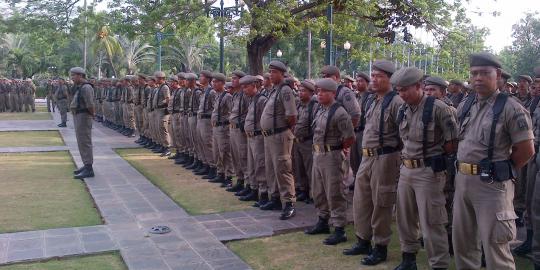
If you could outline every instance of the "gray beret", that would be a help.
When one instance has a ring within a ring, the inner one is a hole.
[[[386,60],[377,60],[372,64],[372,68],[385,72],[391,75],[395,72],[396,72],[396,68],[394,63],[392,61]]]
[[[533,79],[528,75],[520,75],[519,74],[518,79],[523,79],[529,82],[530,83],[534,82],[533,81]]]
[[[243,72],[238,70],[237,71],[233,71],[232,74],[240,78],[244,77],[245,76],[247,75]]]
[[[185,73],[183,72],[179,72],[177,75],[178,78],[181,79],[185,79]]]
[[[269,63],[269,69],[275,69],[279,70],[283,72],[287,72],[287,66],[283,63],[282,62],[277,60],[274,60]]]
[[[511,74],[504,70],[501,70],[501,75],[504,79],[508,80],[509,79],[512,77]]]
[[[154,74],[155,77],[158,78],[165,78],[166,76],[166,74],[164,72],[160,71],[156,71]]]
[[[454,79],[450,81],[451,84],[455,84],[458,85],[463,86],[463,82],[459,80],[455,79]]]
[[[258,79],[254,76],[250,75],[247,75],[243,77],[239,80],[240,85],[245,85],[257,82]]]
[[[315,82],[314,82],[311,80],[305,80],[301,82],[301,85],[307,89],[313,92],[315,92]]]
[[[360,77],[362,78],[368,82],[370,82],[370,76],[363,72],[359,72],[356,74],[357,78]]]
[[[143,79],[147,79],[147,75],[143,74],[137,74],[137,76]]]
[[[268,79],[270,78],[270,74],[268,73],[264,73],[263,76],[263,78]]]
[[[356,80],[350,76],[349,75],[345,75],[344,78],[344,79],[352,82],[356,82]]]
[[[256,80],[263,81],[264,81],[264,77],[260,75],[259,75],[254,76],[258,79]]]
[[[321,74],[332,76],[333,75],[339,76],[340,75],[340,71],[338,67],[330,65],[325,65],[321,70]]]
[[[149,81],[150,80],[152,80],[156,81],[156,77],[154,76],[148,76]],[[113,79],[113,84],[115,82]]]
[[[325,78],[321,79],[316,82],[316,86],[324,90],[336,92],[334,91],[337,91],[338,84],[333,80],[329,78]]]
[[[178,76],[174,75],[173,75],[169,77],[169,80],[175,81],[179,81],[179,80]]]
[[[186,80],[197,80],[198,77],[197,76],[195,73],[186,73],[184,77],[185,77]]]
[[[431,76],[433,77],[429,77],[424,80],[425,85],[435,85],[440,86],[444,88],[447,88],[448,86],[447,82],[442,78],[441,77]]]
[[[423,71],[415,67],[407,67],[401,69],[397,71],[391,76],[390,81],[394,86],[403,87],[409,86],[414,84],[422,80],[423,76]]]
[[[86,73],[84,69],[80,67],[75,67],[71,68],[69,72],[72,73],[86,75]]]
[[[211,72],[207,70],[202,70],[200,73],[200,75],[203,75],[208,78],[212,78],[212,72]]]
[[[216,80],[224,82],[226,81],[226,76],[224,74],[220,73],[213,73],[212,78],[213,76],[214,80]]]
[[[225,84],[225,88],[231,88],[232,86],[232,82],[226,82]]]
[[[471,54],[469,58],[470,62],[470,67],[477,66],[492,66],[497,68],[501,68],[502,66],[501,62],[500,61],[497,57],[490,53],[486,52],[482,52],[478,53],[475,53]]]

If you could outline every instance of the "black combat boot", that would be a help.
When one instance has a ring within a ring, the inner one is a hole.
[[[346,255],[358,255],[362,254],[365,255],[369,255],[372,251],[371,241],[362,239],[363,238],[357,237],[358,240],[351,248],[343,250],[343,254]]]
[[[243,187],[243,179],[242,181],[242,186],[237,188],[236,190],[238,190],[233,194],[236,196],[240,196],[238,197],[244,196],[250,193],[251,191],[251,186],[248,184]]]
[[[260,206],[260,209],[263,210],[267,211],[270,210],[282,210],[282,204],[279,198],[272,198],[270,201],[265,204]]]
[[[416,254],[415,253],[411,253],[403,252],[402,255],[402,262],[393,270],[417,270],[416,258]]]
[[[242,196],[238,199],[241,201],[258,201],[258,189],[251,189],[250,193],[244,196]]]
[[[153,148],[155,145],[151,139],[150,139],[145,143],[147,144],[143,145],[144,148],[149,149]]]
[[[216,177],[217,173],[217,168],[214,167],[210,167],[209,169],[209,173],[207,175],[202,177],[204,179],[214,179],[212,178]]]
[[[301,189],[298,193],[296,200],[299,201],[306,201],[309,197],[309,195],[307,191],[303,191]]]
[[[516,255],[521,256],[525,256],[525,255],[530,253],[532,248],[533,230],[527,230],[527,234],[526,239],[522,244],[512,250],[512,252]]]
[[[387,246],[379,245],[375,245],[375,247],[369,255],[361,260],[361,264],[371,266],[376,265],[387,260]]]
[[[143,141],[143,137],[141,136],[140,135],[138,139],[134,141],[135,143],[139,144]]]
[[[87,178],[94,177],[94,172],[92,166],[93,165],[85,165],[83,169],[80,173],[75,175],[74,178],[77,179],[82,179]]]
[[[200,159],[199,162],[198,162],[196,167],[192,169],[194,173],[195,172],[201,170],[204,165],[204,164]]]
[[[163,150],[163,146],[159,144],[156,144],[156,146],[150,150],[154,153],[161,153]]]
[[[323,239],[323,244],[326,245],[336,245],[340,243],[348,241],[343,227],[335,227],[335,230],[333,234],[332,234],[324,240]]]
[[[178,151],[176,151],[174,155],[168,155],[170,156],[166,159],[177,159],[179,156],[180,155]]]
[[[199,160],[194,158],[193,162],[188,166],[184,167],[187,169],[192,170],[198,166],[200,161]]]
[[[223,183],[225,180],[225,175],[222,173],[218,174],[217,175],[215,178],[208,180],[208,182],[213,183]]]
[[[163,147],[161,153],[161,155],[159,156],[164,157],[169,156],[171,153],[168,147]]]
[[[183,154],[180,158],[175,160],[175,164],[184,165],[190,161],[192,157],[187,154]]]
[[[285,205],[284,209],[283,209],[279,219],[282,220],[286,220],[291,218],[295,216],[296,212],[294,205],[294,203],[290,202],[286,202]]]
[[[222,188],[227,188],[232,187],[232,177],[230,176],[228,177],[226,177],[224,182],[219,186]]]
[[[237,179],[236,184],[231,187],[226,189],[226,191],[231,192],[235,192],[235,195],[240,192],[244,190],[245,189],[249,188],[249,184],[244,187],[244,179]]]
[[[202,168],[194,173],[196,174],[194,175],[201,175],[199,176],[208,175],[210,171],[210,166],[207,164],[203,164]]]
[[[259,196],[259,200],[252,205],[253,207],[257,207],[258,208],[267,203],[268,203],[268,193],[266,192],[262,192]]]
[[[76,175],[82,172],[85,168],[84,166],[79,168],[78,169],[73,171],[73,174]]]
[[[330,233],[330,229],[328,223],[328,219],[326,219],[319,217],[318,222],[312,227],[304,231],[305,234],[311,235],[324,234],[328,234]]]
[[[66,122],[63,122],[57,125],[59,127],[67,127]]]

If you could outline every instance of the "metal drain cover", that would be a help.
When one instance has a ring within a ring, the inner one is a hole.
[[[171,230],[168,226],[164,226],[158,225],[160,226],[155,226],[150,229],[149,232],[149,233],[156,234],[165,234],[171,232]]]

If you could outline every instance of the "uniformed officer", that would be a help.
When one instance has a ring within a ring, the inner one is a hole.
[[[215,100],[217,95],[216,91],[212,89],[211,83],[212,79],[212,72],[206,70],[200,71],[199,81],[201,85],[202,92],[200,96],[200,100],[198,110],[197,130],[201,146],[201,158],[203,165],[200,170],[194,172],[197,175],[208,175],[208,179],[213,179],[216,175],[216,167],[212,147],[212,139],[213,135],[212,132],[211,117]]]
[[[134,75],[130,75],[126,77],[124,89],[125,89],[124,94],[123,114],[123,118],[124,126],[126,127],[126,131],[121,134],[130,137],[135,137],[135,115],[134,94],[135,90],[134,85],[136,79],[137,79]]]
[[[53,80],[49,79],[46,86],[46,90],[47,110],[49,112],[55,112],[55,109],[56,103],[54,99],[54,95],[55,91],[53,83]],[[2,93],[0,93],[0,111],[4,111],[2,108]]]
[[[270,74],[268,73],[264,73],[263,76],[263,80],[264,78],[262,85],[261,94],[267,97],[268,97],[270,92],[271,92],[272,88],[272,82],[270,79]]]
[[[362,159],[362,143],[363,133],[365,126],[365,122],[366,106],[369,99],[373,93],[371,90],[368,90],[370,79],[369,75],[363,72],[358,72],[356,80],[356,99],[360,107],[360,119],[357,127],[355,127],[355,143],[351,146],[350,157],[350,162],[354,177],[356,175]]]
[[[295,137],[293,151],[293,170],[298,192],[297,201],[305,201],[310,202],[312,196],[310,195],[312,178],[311,174],[313,162],[313,154],[312,150],[313,138],[313,134],[312,123],[315,118],[315,114],[318,108],[318,103],[315,94],[315,83],[310,80],[303,80],[299,88],[299,104],[297,105],[298,117],[298,121],[294,129],[294,133]]]
[[[540,269],[540,183],[540,171],[537,170],[536,177],[534,183],[527,188],[532,191],[530,199],[531,202],[530,207],[530,228],[532,228],[531,243],[532,241],[532,257],[536,270]],[[535,159],[537,168],[540,168],[540,155],[538,155],[538,145],[540,145],[540,109],[537,108],[533,115],[534,126],[535,148],[536,152]],[[540,89],[540,66],[535,69],[535,86],[537,90]],[[529,237],[529,230],[527,233],[527,241]]]
[[[347,241],[344,229],[347,222],[346,217],[347,203],[343,192],[344,188],[343,177],[349,170],[347,159],[349,148],[354,143],[354,130],[350,115],[341,104],[335,100],[338,83],[334,80],[327,77],[316,82],[318,90],[318,97],[320,108],[317,112],[313,125],[313,161],[315,165],[312,169],[312,193],[319,220],[315,226],[305,233],[310,234],[329,233],[329,221],[335,229],[334,233],[322,242],[326,245],[334,245]]]
[[[67,111],[69,106],[70,106],[67,102],[68,94],[69,96],[67,85],[66,87],[65,81],[61,78],[60,78],[54,82],[54,90],[55,88],[54,98],[56,101],[57,106],[61,117],[61,123],[57,125],[59,126],[57,127],[67,127],[66,123],[67,121]]]
[[[199,109],[200,102],[202,91],[197,85],[197,80],[198,76],[194,73],[187,73],[185,77],[187,81],[187,86],[191,91],[190,97],[188,101],[188,114],[189,136],[192,146],[194,157],[194,162],[185,168],[195,171],[201,169],[203,165],[202,159],[203,157],[202,144],[201,139],[197,130],[197,113]]]
[[[419,233],[421,231],[428,256],[429,265],[431,269],[447,269],[450,261],[447,232],[445,226],[448,221],[445,205],[444,189],[446,180],[446,153],[454,153],[457,149],[457,125],[451,109],[452,105],[448,105],[433,96],[429,96],[422,91],[421,86],[423,72],[415,67],[403,68],[392,75],[391,82],[405,103],[400,109],[398,114],[399,134],[403,142],[402,159],[403,165],[400,170],[400,176],[398,184],[396,208],[397,208],[397,221],[402,253],[402,262],[395,270],[402,270],[417,269],[416,260],[416,255],[420,248]],[[428,77],[424,82],[425,92],[430,92],[433,82],[438,82],[436,77]]]
[[[452,102],[454,107],[457,108],[461,102],[465,95],[462,90],[463,88],[463,82],[459,80],[455,79],[453,79],[448,86],[448,97]]]
[[[93,94],[94,94],[93,86],[86,81],[86,74],[84,69],[79,67],[75,67],[69,70],[71,79],[74,83],[74,95],[70,107],[73,114],[74,127],[79,151],[84,166],[73,172],[75,173],[74,178],[79,179],[94,177],[93,164],[93,157],[92,134],[91,134],[93,119],[95,113],[94,100]]]
[[[531,97],[530,90],[530,85],[532,82],[532,78],[528,75],[519,75],[518,78],[518,91],[516,96],[520,102],[523,107],[528,108],[532,99]]]
[[[134,143],[142,143],[144,139],[144,115],[143,117],[144,111],[144,91],[146,87],[146,83],[145,78],[147,77],[143,74],[138,74],[137,77],[138,82],[136,83],[134,95],[134,106],[135,126],[139,134],[139,138]]]
[[[501,70],[501,78],[498,80],[497,85],[498,89],[502,92],[504,92],[507,94],[511,94],[511,92],[507,86],[508,82],[508,80],[512,77],[511,74],[510,74],[504,70]]]
[[[163,154],[162,156],[168,156],[170,153],[169,147],[170,143],[170,139],[167,127],[169,116],[166,111],[167,106],[170,99],[170,88],[165,82],[166,77],[165,73],[161,71],[157,71],[154,75],[156,78],[156,82],[158,86],[156,94],[154,95],[153,106],[155,108],[154,112],[156,113],[156,133],[158,144],[160,144],[161,148],[159,152]]]
[[[237,180],[236,184],[226,190],[232,192],[236,192],[235,195],[240,196],[244,196],[251,193],[251,186],[244,186],[245,178],[247,174],[247,137],[244,130],[244,124],[249,102],[248,98],[242,90],[243,85],[240,85],[240,79],[247,75],[241,71],[234,71],[232,74],[232,89],[231,93],[233,97],[231,111],[229,118],[230,126],[230,134],[231,146],[233,165]]]
[[[387,256],[387,247],[390,241],[391,233],[392,210],[396,199],[396,190],[400,159],[400,142],[396,120],[398,111],[403,101],[392,89],[390,82],[390,76],[396,71],[393,62],[385,60],[378,60],[373,63],[371,78],[371,86],[376,96],[367,104],[366,117],[366,124],[363,137],[362,148],[363,158],[356,176],[353,201],[354,221],[358,242],[350,249],[343,251],[347,255],[370,254],[360,262],[365,265],[375,265],[386,260]],[[375,249],[371,249],[371,239],[375,244]]]
[[[517,217],[513,209],[514,184],[511,180],[515,178],[513,171],[524,166],[534,153],[532,129],[530,117],[524,107],[516,100],[500,93],[497,88],[497,81],[501,75],[501,63],[496,57],[488,53],[475,53],[470,56],[470,76],[476,94],[468,96],[458,109],[459,124],[458,173],[456,177],[456,188],[454,200],[453,233],[454,254],[457,269],[479,269],[481,264],[481,246],[484,250],[487,269],[515,269],[514,260],[510,251],[509,242],[516,237],[516,229],[514,221]]]
[[[278,210],[282,208],[282,202],[285,203],[280,219],[284,220],[293,217],[296,212],[294,205],[296,201],[294,179],[292,173],[292,166],[291,153],[294,136],[291,129],[296,123],[297,112],[295,104],[294,94],[291,88],[284,83],[284,75],[287,70],[286,65],[279,61],[274,60],[270,62],[269,66],[270,72],[270,78],[274,86],[269,95],[262,114],[260,123],[264,138],[265,150],[265,158],[266,176],[269,183],[269,192],[272,198],[267,204],[261,206],[260,209],[265,210]]]

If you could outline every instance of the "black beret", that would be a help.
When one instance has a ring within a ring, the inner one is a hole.
[[[212,78],[212,72],[211,72],[207,70],[202,70],[200,73],[200,75],[203,75],[207,78]]]
[[[370,80],[370,76],[366,73],[362,72],[358,72],[356,75],[357,78],[360,77],[367,81],[369,84]]]
[[[340,71],[338,67],[330,65],[325,65],[321,70],[321,74],[327,75],[330,76],[334,75],[338,76],[340,75]]]
[[[509,79],[512,77],[511,74],[504,70],[501,70],[501,75],[504,79],[508,80]]]
[[[244,85],[254,83],[258,81],[257,76],[247,75],[243,77],[239,80],[240,85]]]
[[[391,61],[387,60],[377,60],[372,64],[372,68],[388,73],[390,75],[397,71],[396,70],[395,64]]]
[[[238,70],[237,71],[233,71],[232,74],[240,78],[244,77],[245,76],[247,75],[243,72]]]
[[[423,71],[415,67],[407,67],[401,69],[397,71],[391,76],[390,81],[394,86],[403,87],[409,86],[414,84],[422,80],[423,76]]]
[[[179,72],[177,75],[177,76],[180,80],[185,79],[187,79],[185,77],[186,73],[182,72]]]
[[[470,67],[477,66],[490,66],[498,68],[499,68],[503,67],[500,61],[497,57],[490,53],[486,52],[481,52],[479,53],[475,53],[471,54],[469,58],[470,60]]]
[[[197,80],[198,77],[197,76],[195,73],[186,73],[184,77],[187,80]]]
[[[311,80],[305,80],[301,82],[301,85],[307,89],[313,92],[315,91],[315,83]]]
[[[337,90],[338,84],[333,80],[329,78],[325,78],[321,79],[316,82],[316,86],[320,88],[325,90],[330,91],[336,92]]]
[[[224,74],[220,73],[213,73],[212,76],[214,80],[223,81],[221,82],[226,82],[226,76]]]
[[[279,70],[283,72],[287,72],[287,66],[283,63],[282,62],[277,60],[274,60],[269,63],[269,69],[275,69]]]
[[[463,82],[459,80],[455,79],[454,79],[450,81],[451,84],[455,84],[458,85],[463,86]]]
[[[442,78],[441,77],[431,76],[424,80],[424,84],[427,85],[435,85],[440,86],[444,88],[446,88],[448,87],[448,83]]]

